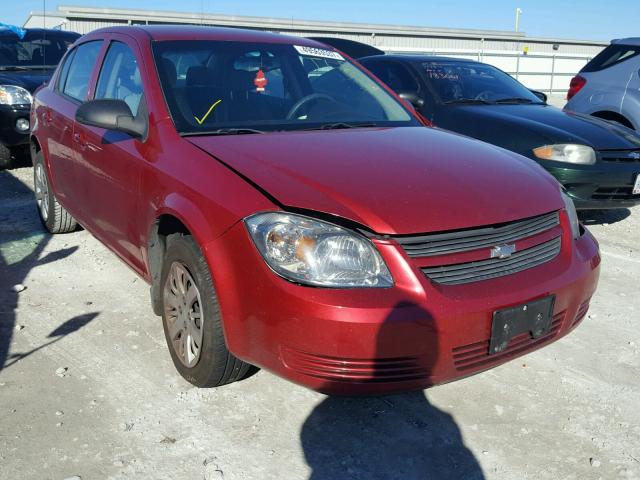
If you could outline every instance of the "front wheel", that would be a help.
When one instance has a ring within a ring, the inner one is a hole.
[[[162,295],[162,313],[164,333],[174,365],[179,372],[187,381],[199,387],[214,387],[234,382],[243,378],[249,371],[250,365],[234,357],[227,348],[223,332],[221,315],[211,275],[207,264],[197,244],[191,236],[182,234],[172,234],[167,237],[167,247],[161,275]]]
[[[77,223],[73,217],[59,204],[50,186],[48,175],[44,163],[44,158],[41,150],[33,157],[34,171],[34,190],[38,212],[41,222],[50,233],[54,234],[71,232],[77,229]]]

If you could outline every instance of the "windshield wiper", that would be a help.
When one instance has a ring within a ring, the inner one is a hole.
[[[499,104],[504,103],[518,103],[527,104],[534,103],[534,101],[530,99],[518,97],[515,97],[511,98],[503,98],[495,101],[495,103]]]
[[[30,70],[31,68],[24,66],[0,66],[0,71],[21,71]]]
[[[486,100],[479,99],[463,98],[461,99],[457,99],[451,100],[444,102],[445,105],[452,104],[490,104],[494,103]]]
[[[258,134],[262,134],[266,133],[265,131],[249,128],[222,128],[215,130],[207,131],[203,131],[181,132],[181,136],[185,137],[190,136],[204,136],[227,135],[235,135]]]
[[[321,125],[318,127],[311,128],[307,130],[329,130],[342,129],[363,128],[368,128],[377,126],[375,123],[367,123],[353,124],[342,122],[335,123],[330,123]]]

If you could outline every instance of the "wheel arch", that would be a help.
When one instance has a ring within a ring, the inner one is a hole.
[[[185,222],[173,213],[163,213],[156,217],[152,224],[148,235],[147,248],[148,266],[151,285],[151,301],[153,310],[156,315],[160,316],[162,312],[161,293],[160,282],[162,271],[162,267],[166,249],[166,238],[170,235],[176,233],[182,233],[188,235],[192,235],[191,231]]]
[[[30,157],[33,165],[33,161],[35,157],[38,153],[42,151],[42,147],[40,142],[36,136],[31,134],[30,139]],[[46,163],[46,158],[45,161]]]
[[[595,112],[591,113],[591,115],[604,120],[614,121],[619,123],[627,127],[635,130],[635,127],[631,121],[623,115],[619,113],[608,110],[600,110]]]
[[[154,313],[160,316],[162,311],[160,278],[162,273],[162,266],[166,249],[166,239],[170,234],[180,233],[192,236],[203,253],[207,244],[223,233],[226,229],[216,228],[215,222],[210,221],[198,207],[187,199],[177,194],[172,194],[166,200],[163,206],[156,211],[148,229],[146,245],[149,278],[151,285],[151,300]]]

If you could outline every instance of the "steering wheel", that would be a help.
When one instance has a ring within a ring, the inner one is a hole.
[[[312,101],[321,99],[326,100],[333,102],[336,101],[330,96],[325,94],[319,93],[312,93],[302,98],[295,103],[291,108],[285,118],[288,120],[295,118],[302,106]]]
[[[481,92],[477,95],[475,97],[476,100],[487,101],[489,101],[491,96],[493,95],[493,92],[488,90],[486,90]]]

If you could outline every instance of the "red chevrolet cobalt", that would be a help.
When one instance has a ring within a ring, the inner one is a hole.
[[[162,317],[167,343],[177,370],[191,383],[205,388],[240,380],[254,364],[321,392],[341,394],[373,394],[424,388],[488,369],[564,336],[584,318],[597,283],[600,259],[596,241],[578,222],[573,205],[553,178],[524,157],[471,139],[425,127],[410,107],[365,71],[336,50],[310,40],[260,32],[194,27],[121,27],[98,30],[79,39],[60,64],[50,83],[36,93],[32,111],[32,148],[37,206],[44,225],[53,233],[71,232],[80,223],[150,284],[153,310]]]

